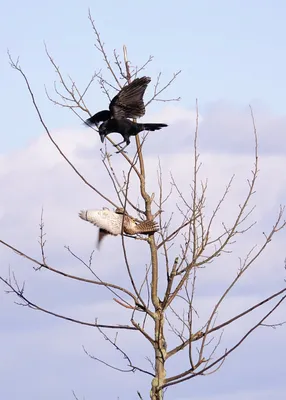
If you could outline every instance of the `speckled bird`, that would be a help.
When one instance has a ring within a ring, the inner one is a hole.
[[[139,221],[129,215],[125,212],[124,216],[124,208],[117,208],[114,212],[108,209],[98,210],[81,210],[79,213],[79,217],[84,220],[89,222],[98,227],[99,227],[99,231],[97,247],[99,248],[101,242],[103,238],[107,235],[112,235],[116,236],[122,234],[122,222],[124,217],[123,232],[128,235],[143,234],[150,234],[154,233],[158,230],[158,226],[156,222],[152,221]]]

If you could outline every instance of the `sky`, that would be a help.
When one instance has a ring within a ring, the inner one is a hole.
[[[252,229],[240,237],[223,259],[199,271],[197,306],[203,319],[236,272],[239,264],[238,256],[244,257],[254,245],[263,241],[263,233],[271,229],[281,203],[285,205],[286,193],[286,147],[285,76],[286,58],[284,49],[286,4],[282,1],[176,1],[164,1],[137,3],[125,0],[124,5],[110,1],[101,2],[73,1],[38,3],[16,1],[3,4],[1,16],[0,53],[2,127],[0,141],[0,238],[36,257],[41,257],[38,243],[40,215],[43,206],[49,262],[64,271],[85,276],[89,275],[63,246],[67,246],[87,260],[95,245],[97,229],[77,217],[79,209],[103,208],[107,204],[84,184],[61,157],[46,135],[38,119],[22,77],[8,65],[7,48],[14,59],[20,58],[20,64],[28,78],[45,121],[58,144],[91,183],[116,200],[100,157],[101,145],[96,133],[82,126],[82,122],[69,110],[52,105],[45,96],[45,85],[51,94],[56,75],[45,53],[44,42],[65,76],[71,75],[82,90],[95,70],[107,74],[102,58],[94,47],[95,37],[87,17],[89,8],[110,56],[115,48],[120,54],[124,43],[128,48],[129,59],[138,67],[153,55],[153,60],[143,73],[153,79],[146,92],[146,99],[150,98],[157,74],[162,72],[162,84],[168,82],[177,71],[182,71],[165,93],[167,99],[181,97],[180,102],[153,102],[148,108],[143,120],[169,123],[168,128],[148,136],[145,146],[145,159],[150,193],[158,189],[155,171],[160,157],[167,193],[170,186],[170,171],[184,192],[188,195],[192,169],[196,98],[199,105],[199,148],[202,165],[200,178],[208,180],[206,214],[213,210],[231,176],[235,173],[234,185],[214,227],[214,235],[222,229],[222,222],[231,223],[247,190],[247,179],[251,178],[254,160],[253,129],[249,105],[253,108],[259,141],[259,175],[255,194],[251,202],[257,206],[249,221],[258,221]],[[15,304],[13,296],[5,294],[5,287],[0,284],[0,349],[2,361],[0,368],[0,397],[8,400],[49,398],[74,399],[72,390],[79,399],[107,398],[128,400],[136,398],[137,389],[148,399],[150,377],[113,371],[87,357],[82,346],[92,354],[114,361],[124,368],[124,362],[94,329],[69,323]],[[196,378],[166,392],[166,399],[188,400],[194,397],[199,400],[236,399],[256,400],[285,399],[286,389],[284,369],[285,347],[285,325],[275,329],[261,327],[229,358],[218,372],[210,376]],[[43,270],[34,272],[32,265],[1,246],[0,251],[0,275],[6,277],[10,267],[20,281],[25,280],[27,297],[56,312],[92,321],[96,317],[105,322],[128,321],[129,312],[117,305],[106,291],[76,282],[70,282]],[[279,232],[222,308],[218,318],[222,321],[235,310],[240,311],[270,295],[284,286],[285,232]],[[107,238],[100,252],[95,252],[94,264],[101,277],[116,282],[126,282],[120,238]],[[120,334],[118,339],[138,364],[148,367],[145,357],[151,351],[137,334]],[[135,276],[139,280],[148,257],[141,244],[130,239],[126,244]],[[225,331],[221,350],[235,342],[261,314],[258,313]],[[108,106],[107,100],[95,84],[87,95],[87,104],[92,113]],[[174,193],[163,210],[167,220],[178,200]],[[286,308],[282,306],[271,318],[271,324],[284,321]],[[117,172],[127,168],[122,157],[114,155],[112,161]],[[167,374],[178,373],[178,364],[171,362]],[[135,182],[130,191],[136,202],[137,191]],[[176,242],[171,254],[174,258],[180,242]],[[135,145],[133,140],[127,152],[134,153]],[[109,242],[114,253],[120,257],[110,257]],[[179,222],[178,212],[173,219]]]

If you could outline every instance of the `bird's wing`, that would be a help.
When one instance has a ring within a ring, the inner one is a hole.
[[[106,209],[104,210],[83,210],[79,212],[79,217],[91,223],[110,234],[117,235],[121,233],[122,219],[122,215],[117,214],[112,211]]]
[[[99,230],[98,236],[97,249],[99,249],[101,244],[101,242],[105,236],[110,235],[108,234],[110,233],[105,230],[101,228]]]
[[[143,97],[146,89],[152,78],[146,77],[141,78],[137,78],[128,85],[122,88],[118,94],[113,98],[110,104],[109,108],[113,117],[117,119],[130,118],[137,118],[142,117],[145,113],[145,108],[143,100]]]

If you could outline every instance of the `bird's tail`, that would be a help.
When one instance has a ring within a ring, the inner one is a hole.
[[[143,124],[139,124],[137,125],[141,125],[142,129],[142,130],[151,131],[159,130],[164,127],[166,127],[169,125],[162,123],[141,123]]]
[[[158,231],[158,226],[156,222],[152,221],[143,221],[137,224],[136,225],[136,229],[138,233],[145,234],[150,234]]]

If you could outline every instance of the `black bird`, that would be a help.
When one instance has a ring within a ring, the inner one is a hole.
[[[111,101],[109,106],[109,110],[104,110],[97,113],[84,122],[88,125],[96,125],[98,128],[99,122],[106,121],[112,118],[122,119],[127,118],[137,118],[142,117],[145,113],[145,108],[143,100],[143,96],[146,89],[152,78],[147,77],[135,78],[130,84],[123,87],[115,97]]]
[[[130,120],[126,119],[117,119],[113,118],[106,121],[101,124],[99,128],[99,132],[101,140],[103,143],[105,136],[111,133],[116,132],[121,134],[124,140],[120,143],[113,145],[116,146],[120,145],[126,141],[126,144],[118,153],[124,150],[130,143],[130,136],[136,136],[140,132],[144,130],[148,131],[152,131],[159,130],[164,127],[168,126],[167,124],[159,123],[136,123]]]

